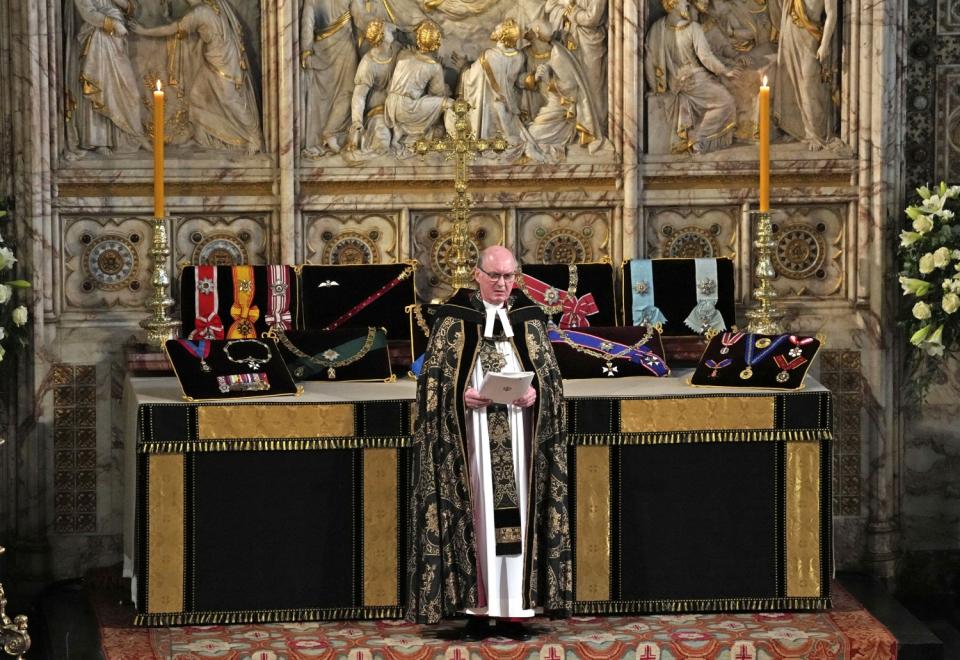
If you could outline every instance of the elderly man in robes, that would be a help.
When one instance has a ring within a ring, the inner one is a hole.
[[[408,619],[428,624],[463,613],[471,615],[463,632],[466,639],[479,639],[491,633],[523,640],[530,635],[518,619],[533,616],[536,610],[564,616],[570,609],[572,584],[567,493],[567,454],[561,377],[547,334],[545,316],[535,304],[513,288],[517,261],[507,249],[498,245],[484,250],[474,274],[479,291],[460,290],[437,311],[419,380],[411,467],[410,542],[407,571],[409,588]],[[485,373],[533,371],[533,385],[509,405],[497,404],[479,394]],[[488,616],[498,619],[493,630]]]
[[[415,32],[416,50],[403,51],[398,56],[384,105],[386,126],[393,130],[393,145],[399,156],[412,156],[411,146],[417,139],[431,133],[445,109],[452,105],[448,88],[444,80],[442,66],[431,54],[441,47],[441,34],[439,26],[431,21],[424,21],[418,25]]]

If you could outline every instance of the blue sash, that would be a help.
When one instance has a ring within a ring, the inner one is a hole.
[[[564,336],[571,342],[579,346],[601,353],[610,360],[623,359],[642,366],[655,375],[661,377],[669,374],[669,369],[663,359],[648,347],[644,345],[635,347],[593,335],[582,332],[568,330],[562,331],[550,330],[547,335],[552,343],[566,343]]]

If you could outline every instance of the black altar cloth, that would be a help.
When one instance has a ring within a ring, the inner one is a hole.
[[[406,477],[414,383],[307,383],[303,397],[250,401],[184,403],[174,380],[130,378],[125,396],[131,440],[127,456],[128,489],[125,528],[125,571],[133,578],[139,625],[158,625],[402,617],[404,594]],[[565,385],[570,439],[570,489],[574,551],[575,612],[587,614],[821,609],[829,606],[831,421],[830,393],[812,380],[805,391],[697,390],[684,385],[681,377],[566,381]]]

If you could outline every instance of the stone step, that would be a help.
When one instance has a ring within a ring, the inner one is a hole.
[[[958,660],[959,656],[945,654],[945,646],[942,640],[922,621],[916,617],[879,584],[868,576],[852,574],[837,574],[837,580],[845,588],[875,617],[891,631],[898,643],[898,660]]]

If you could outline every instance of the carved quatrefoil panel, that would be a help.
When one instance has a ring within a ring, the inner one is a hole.
[[[177,264],[181,267],[188,265],[220,265],[227,266],[268,263],[269,251],[269,217],[267,213],[231,216],[224,215],[208,216],[189,216],[176,218],[173,232]]]
[[[597,261],[609,254],[611,215],[611,209],[552,209],[548,210],[521,210],[518,215],[519,259],[521,263],[570,264]]]
[[[451,219],[446,213],[427,211],[421,212],[411,211],[411,256],[419,261],[422,266],[417,272],[416,285],[418,296],[421,300],[445,299],[451,295],[452,269],[448,261],[451,244],[453,224]],[[470,215],[467,250],[471,264],[475,263],[480,251],[489,245],[504,244],[506,221],[505,212],[478,210]]]
[[[131,217],[96,217],[80,215],[61,217],[64,260],[64,296],[65,310],[124,309],[143,307],[148,293],[150,277],[150,258],[148,253],[151,237],[151,224],[144,219]]]
[[[777,273],[773,285],[781,296],[828,297],[841,294],[844,281],[844,245],[846,205],[825,205],[821,206],[786,206],[774,211],[772,216],[775,245],[773,256],[773,266]]]
[[[736,259],[736,249],[737,233],[740,211],[738,207],[700,208],[677,208],[649,207],[646,211],[646,256],[650,258],[711,258],[728,257]]]
[[[353,265],[364,264],[391,263],[398,261],[400,216],[397,212],[375,213],[324,213],[305,213],[305,260],[310,263],[319,264]]]

